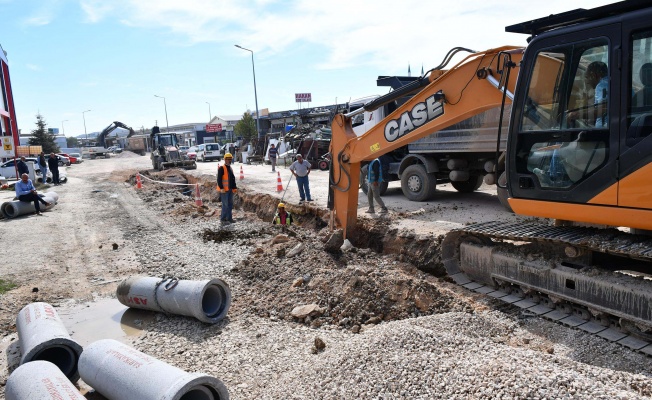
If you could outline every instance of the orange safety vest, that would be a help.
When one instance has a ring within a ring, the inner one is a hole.
[[[219,167],[219,168],[223,168],[224,170],[222,178],[223,188],[224,190],[229,191],[229,178],[228,169],[226,165],[225,164],[220,166]],[[218,190],[220,189],[218,184]]]

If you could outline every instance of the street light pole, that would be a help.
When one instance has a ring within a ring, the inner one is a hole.
[[[255,98],[256,112],[256,123],[257,135],[259,138],[261,137],[259,123],[259,113],[257,99],[256,81],[255,78],[255,71],[253,51],[236,44],[235,47],[251,52],[252,64],[253,77],[254,85]]]
[[[62,123],[62,132],[65,137],[65,131],[64,122],[70,121],[68,120],[63,120]]]
[[[210,104],[209,102],[205,102],[207,105],[208,103],[209,115],[209,123],[210,123],[212,119],[212,115],[211,111]]]
[[[84,129],[85,133],[86,145],[88,145],[88,139],[86,126],[85,119],[85,114],[86,112],[90,112],[92,110],[87,110],[83,112],[82,113],[84,124]],[[83,157],[83,153],[82,151],[82,155]]]
[[[169,133],[169,126],[167,112],[166,102],[166,98],[162,96],[154,95],[155,97],[162,98],[164,101],[165,114],[166,118],[166,123],[167,133]]]

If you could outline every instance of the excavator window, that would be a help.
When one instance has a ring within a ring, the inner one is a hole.
[[[652,133],[652,31],[648,30],[636,33],[632,37],[632,43],[631,78],[630,82],[632,94],[632,100],[628,112],[628,127],[626,143],[630,148]]]
[[[609,139],[608,124],[608,97],[609,85],[608,62],[608,44],[606,39],[593,39],[585,42],[567,44],[539,52],[532,67],[525,105],[521,114],[518,145],[520,161],[517,165],[520,173],[530,173],[535,175],[541,188],[567,189],[588,176],[607,160]]]

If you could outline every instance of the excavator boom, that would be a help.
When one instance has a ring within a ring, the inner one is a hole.
[[[490,109],[510,102],[515,87],[516,73],[523,54],[523,48],[510,46],[505,46],[470,55],[447,71],[433,70],[428,77],[429,83],[421,90],[377,125],[359,137],[352,131],[351,115],[338,114],[334,119],[332,125],[331,153],[333,157],[330,175],[329,208],[333,210],[336,224],[344,230],[345,238],[348,229],[356,224],[359,177],[361,162],[370,161],[400,147]]]

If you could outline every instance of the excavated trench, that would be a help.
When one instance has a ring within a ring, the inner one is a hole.
[[[446,272],[441,260],[441,243],[444,236],[426,235],[417,235],[411,231],[400,230],[392,227],[391,221],[383,220],[370,220],[360,219],[357,225],[348,233],[348,238],[355,247],[359,248],[370,249],[377,253],[397,256],[398,260],[412,264],[421,270],[437,277],[446,277]],[[256,214],[262,221],[271,221],[276,211],[279,199],[270,195],[252,192],[242,188],[234,199],[234,209]],[[201,195],[204,202],[218,203],[219,197],[215,192],[214,176],[205,175],[198,177],[185,173],[179,170],[169,170],[162,172],[142,171],[141,174],[155,179],[176,183],[187,183],[191,185],[199,184]],[[301,227],[318,231],[328,226],[330,215],[329,210],[313,207],[293,205],[288,203],[285,208],[296,217],[295,219]],[[229,239],[224,237],[225,233],[205,232],[204,239],[219,242]],[[190,190],[186,187],[181,186],[176,189],[180,193],[190,197],[194,196],[194,190]],[[135,185],[135,176],[131,178],[131,183]],[[180,201],[181,197],[174,200]]]

